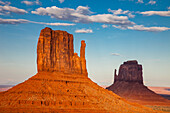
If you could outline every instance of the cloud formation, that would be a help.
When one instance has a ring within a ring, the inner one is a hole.
[[[0,24],[17,24],[28,23],[30,21],[23,19],[4,19],[0,18]]]
[[[30,1],[24,0],[20,2],[23,3],[27,5],[31,5],[36,4],[37,5],[41,5],[41,2],[38,0],[34,1]]]
[[[146,27],[142,25],[138,25],[128,26],[117,26],[113,25],[113,27],[120,29],[128,29],[133,30],[142,31],[155,32],[160,32],[170,30],[170,28],[166,27]]]
[[[28,1],[24,0],[26,1],[21,1],[21,3],[23,3],[27,5],[33,5],[35,3],[31,1]]]
[[[155,15],[164,16],[170,16],[170,11],[144,11],[146,12],[141,12],[139,13],[147,16]]]
[[[63,3],[65,1],[63,0],[59,0],[60,3]]]
[[[4,19],[0,18],[0,24],[17,24],[30,23],[41,24],[45,25],[58,26],[73,26],[76,24],[68,23],[51,23],[39,22],[31,21],[24,19]]]
[[[75,33],[93,33],[93,30],[91,29],[87,29],[83,28],[81,29],[75,30]]]
[[[0,0],[0,4],[3,5],[10,5],[12,3],[7,1],[4,2]]]
[[[135,25],[131,27],[129,25],[128,29],[140,31],[144,31],[155,32],[159,32],[163,31],[170,30],[170,28],[166,27],[145,27],[142,25]]]
[[[15,7],[10,6],[6,5],[4,6],[0,6],[0,14],[10,14],[11,12],[19,14],[23,14],[28,13],[26,10],[17,8]]]
[[[134,18],[136,16],[134,15],[133,15],[131,11],[127,10],[123,11],[122,9],[115,10],[111,10],[109,7],[108,12],[114,13],[112,14],[117,15],[122,15],[120,14],[126,15],[131,18]]]
[[[109,26],[105,24],[102,25],[103,28],[107,28]]]
[[[99,23],[111,24],[120,25],[132,25],[136,23],[129,21],[127,16],[118,16],[110,14],[98,14],[94,15],[94,13],[89,10],[89,7],[79,6],[75,9],[67,8],[61,8],[54,6],[51,7],[41,8],[43,7],[41,7],[37,9],[36,10],[31,12],[31,13],[39,15],[47,15],[53,18],[60,20],[65,20],[74,22],[79,23],[94,23],[92,22]]]
[[[156,4],[156,1],[151,0],[147,3],[152,5]]]
[[[138,0],[137,3],[144,3],[143,0]]]
[[[117,56],[122,56],[118,53],[113,53],[110,55]]]

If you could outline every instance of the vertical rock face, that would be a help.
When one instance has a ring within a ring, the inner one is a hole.
[[[115,81],[113,82],[120,81],[133,82],[137,82],[141,84],[143,84],[142,69],[142,65],[139,65],[137,61],[135,60],[131,61],[129,61],[125,62],[121,65],[119,69],[119,73],[117,77],[116,73],[116,69],[115,72]]]
[[[68,33],[65,31],[55,30],[55,31],[51,29],[46,27],[45,29],[41,30],[40,36],[38,41],[37,50],[37,66],[38,72],[44,71],[51,72],[55,72],[74,73],[87,75],[86,65],[85,54],[85,48],[86,46],[85,41],[82,41],[81,43],[80,58],[75,52],[74,54],[73,41],[73,35]]]

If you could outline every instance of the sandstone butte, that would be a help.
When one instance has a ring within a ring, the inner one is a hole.
[[[120,66],[118,76],[115,69],[114,79],[114,83],[110,86],[105,89],[107,89],[112,91],[122,97],[128,100],[129,101],[139,103],[145,105],[161,105],[170,106],[170,101],[164,98],[147,88],[143,83],[143,78],[142,65],[138,64],[139,63],[135,60],[131,60],[133,61],[129,61],[125,62]]]
[[[67,31],[53,30],[47,27],[41,31],[38,42],[37,49],[37,65],[38,73],[22,83],[21,83],[6,91],[0,93],[0,113],[15,112],[21,112],[28,113],[35,112],[33,113],[41,112],[64,113],[74,113],[78,112],[89,113],[154,113],[158,112],[151,109],[138,104],[136,104],[129,102],[117,95],[112,92],[105,89],[99,86],[88,78],[88,75],[86,67],[85,52],[85,48],[86,46],[85,41],[81,41],[80,57],[74,52],[73,43],[73,35],[66,32]]]

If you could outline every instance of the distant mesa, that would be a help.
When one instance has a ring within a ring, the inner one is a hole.
[[[44,28],[46,29],[41,30],[40,36],[38,41],[37,50],[37,65],[38,73],[30,78],[24,82],[19,84],[8,90],[4,92],[0,92],[0,113],[15,112],[20,113],[26,113],[35,112],[33,113],[42,112],[65,113],[81,113],[79,112],[88,113],[127,113],[131,113],[135,112],[140,113],[149,113],[156,112],[149,108],[136,104],[129,102],[117,95],[112,92],[100,87],[89,79],[86,67],[85,52],[85,48],[86,46],[85,41],[81,41],[80,58],[77,53],[74,53],[73,39],[73,35],[68,33],[65,31],[55,30],[55,31],[49,28]]]
[[[125,62],[120,66],[118,76],[115,69],[114,78],[114,83],[110,86],[105,89],[107,89],[112,91],[122,97],[130,101],[135,102],[146,105],[170,105],[170,101],[165,99],[159,95],[147,88],[143,83],[143,78],[142,65],[138,64],[139,63],[135,60],[131,60],[133,61],[129,61]]]

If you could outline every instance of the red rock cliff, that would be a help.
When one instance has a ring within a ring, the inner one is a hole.
[[[47,27],[45,29],[41,30],[40,36],[38,41],[37,50],[37,66],[38,72],[44,71],[53,72],[75,73],[80,74],[87,75],[86,63],[85,56],[85,48],[86,46],[85,41],[81,41],[80,58],[75,52],[74,54],[73,41],[73,35],[68,33],[65,31],[55,30],[55,31]]]

